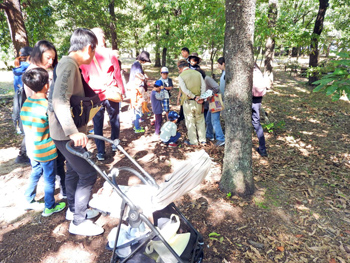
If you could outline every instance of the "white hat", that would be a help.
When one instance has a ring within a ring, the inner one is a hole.
[[[161,69],[161,73],[169,73],[169,71],[167,67],[162,67]]]

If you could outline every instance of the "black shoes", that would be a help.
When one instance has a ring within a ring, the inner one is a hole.
[[[264,150],[260,150],[260,148],[256,148],[256,150],[260,155],[262,157],[268,157],[268,155],[266,149]]]

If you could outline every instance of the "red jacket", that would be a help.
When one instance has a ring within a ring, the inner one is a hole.
[[[118,57],[114,51],[110,49],[101,47],[96,47],[95,57],[102,71],[100,75],[100,71],[97,67],[93,59],[89,65],[84,64],[80,66],[84,79],[99,96],[100,100],[106,100],[105,93],[107,87],[111,86],[115,86],[119,88],[122,94],[125,94],[125,92],[122,80]]]

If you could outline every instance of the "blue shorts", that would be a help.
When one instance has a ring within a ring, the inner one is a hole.
[[[168,112],[169,112],[169,99],[163,99],[162,101],[162,105],[163,111]]]

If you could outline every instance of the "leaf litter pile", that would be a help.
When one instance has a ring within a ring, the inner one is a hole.
[[[269,158],[262,158],[253,150],[253,165],[256,192],[250,199],[243,199],[230,194],[222,193],[218,188],[223,156],[223,147],[218,148],[209,142],[204,148],[213,159],[211,173],[201,185],[176,203],[183,213],[203,235],[205,243],[205,262],[318,262],[341,263],[350,262],[350,142],[349,131],[350,103],[344,100],[333,102],[322,94],[312,92],[312,88],[305,85],[306,79],[290,76],[283,72],[277,70],[275,86],[263,99],[263,108],[268,115],[263,118],[263,123],[271,125],[266,127],[265,133]],[[0,262],[109,262],[110,252],[105,249],[108,233],[117,224],[117,219],[102,214],[96,221],[105,227],[105,233],[97,237],[84,237],[68,235],[69,222],[65,220],[65,213],[61,212],[48,218],[42,218],[39,212],[24,212],[20,209],[23,195],[30,172],[30,167],[13,164],[22,138],[14,134],[11,118],[11,101],[3,99],[0,103],[1,110],[0,161],[0,197],[2,201],[0,208]],[[153,128],[150,124],[150,117],[145,120],[146,131],[144,135],[134,134],[131,125],[127,126],[127,118],[122,119],[121,144],[141,165],[148,172],[159,182],[187,157],[188,153],[194,150],[180,143],[177,149],[166,148],[152,137]],[[131,165],[129,160],[120,153],[113,154],[107,145],[107,161],[96,163],[106,171],[113,166]],[[131,182],[133,178],[126,174],[120,178],[122,184]],[[93,190],[95,193],[102,186],[103,180],[99,178]],[[95,144],[90,143],[89,148],[96,155]],[[258,146],[258,140],[253,133],[253,145]],[[179,130],[184,134],[184,124],[179,124]],[[38,198],[44,197],[38,185]],[[174,106],[176,97],[175,91],[171,98]],[[14,212],[15,216],[11,219],[10,212]],[[109,136],[109,127],[105,135]]]

